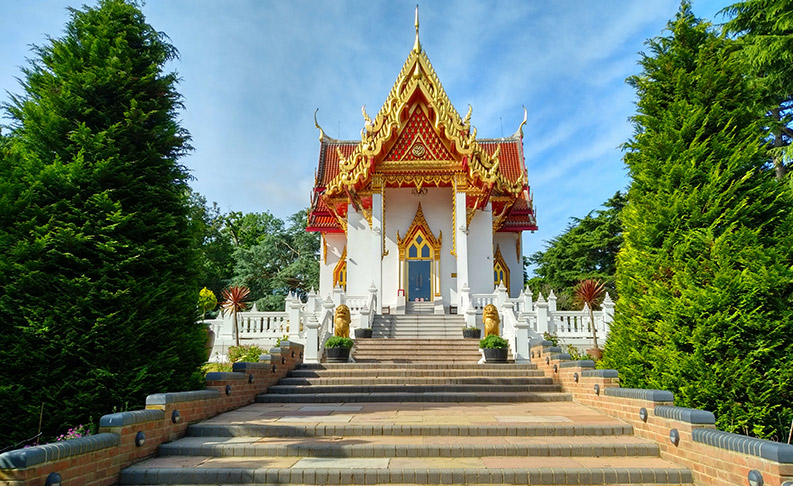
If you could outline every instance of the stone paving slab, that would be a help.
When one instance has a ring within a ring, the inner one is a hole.
[[[501,403],[486,402],[438,404],[414,402],[396,402],[362,403],[353,405],[360,408],[356,411],[349,409],[350,405],[342,401],[323,406],[341,410],[323,410],[312,411],[309,404],[252,404],[231,412],[223,413],[202,423],[209,424],[232,424],[269,422],[306,424],[344,421],[360,424],[381,422],[384,417],[396,419],[410,416],[424,424],[446,423],[451,422],[461,425],[496,425],[525,424],[529,422],[536,424],[558,424],[564,419],[566,424],[623,424],[619,420],[596,412],[589,408],[574,402],[559,402],[551,403],[535,402]]]

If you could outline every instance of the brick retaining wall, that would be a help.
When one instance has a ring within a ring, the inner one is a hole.
[[[234,363],[232,373],[207,373],[205,390],[154,394],[146,398],[146,409],[105,415],[100,420],[98,434],[81,438],[6,452],[0,455],[0,486],[44,486],[50,474],[58,474],[63,482],[71,486],[109,486],[118,483],[120,471],[132,464],[155,455],[159,445],[184,436],[188,425],[254,402],[256,394],[263,393],[303,361],[303,345],[283,341],[280,348],[274,348],[257,363]],[[139,445],[135,438],[144,438],[143,443]]]
[[[675,407],[673,394],[668,391],[620,388],[618,374],[615,370],[596,370],[593,360],[571,361],[569,357],[547,341],[531,347],[532,361],[567,392],[572,394],[575,401],[620,419],[633,426],[635,435],[658,442],[662,458],[692,469],[696,486],[726,486],[749,485],[749,475],[752,470],[762,475],[765,486],[793,486],[793,445],[758,439],[717,430],[713,414],[708,411]],[[677,444],[672,443],[671,434],[677,434]]]

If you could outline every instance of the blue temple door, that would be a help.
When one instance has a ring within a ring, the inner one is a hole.
[[[408,294],[407,299],[410,301],[420,300],[431,301],[431,266],[432,262],[428,260],[408,260]]]

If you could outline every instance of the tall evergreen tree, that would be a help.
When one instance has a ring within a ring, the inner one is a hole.
[[[724,26],[725,32],[741,35],[737,38],[740,48],[738,54],[752,76],[753,87],[762,94],[760,108],[766,116],[765,122],[768,128],[771,139],[771,155],[778,179],[782,179],[788,170],[790,162],[793,157],[793,111],[793,0],[746,0],[727,7],[722,12],[733,17]]]
[[[756,95],[731,52],[733,43],[714,34],[708,24],[696,19],[685,2],[669,26],[669,35],[648,41],[650,55],[641,55],[642,74],[628,79],[638,92],[637,113],[633,119],[635,131],[624,158],[632,180],[623,214],[624,243],[617,260],[617,287],[620,294],[614,323],[605,348],[605,363],[619,370],[624,385],[673,390],[678,405],[714,410],[719,427],[765,437],[780,437],[793,416],[793,230],[790,214],[792,200],[787,185],[777,184],[767,165],[761,125],[756,121]]]
[[[97,8],[71,9],[64,35],[33,49],[35,59],[23,71],[23,96],[13,97],[7,108],[13,121],[9,152],[2,162],[5,190],[0,198],[0,279],[3,283],[0,295],[0,436],[4,445],[36,434],[42,404],[45,437],[91,417],[95,420],[112,409],[141,406],[147,393],[190,388],[200,384],[197,369],[204,359],[204,331],[195,324],[197,294],[195,236],[188,222],[187,173],[177,160],[189,149],[187,132],[176,122],[181,99],[175,88],[177,75],[163,72],[163,65],[177,54],[166,37],[149,26],[135,4],[122,0],[100,0]]]

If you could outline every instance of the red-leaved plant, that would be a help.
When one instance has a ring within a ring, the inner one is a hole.
[[[593,306],[597,304],[602,296],[605,292],[604,284],[598,280],[588,279],[582,281],[575,287],[574,291],[575,299],[580,302],[587,304],[589,309],[591,326],[592,330],[594,349],[599,349],[594,318]]]
[[[233,317],[236,341],[236,345],[240,346],[237,316],[237,312],[246,310],[248,308],[248,304],[247,300],[250,293],[250,289],[244,286],[232,286],[223,290],[221,294],[224,300],[220,303],[222,313],[230,312]]]

